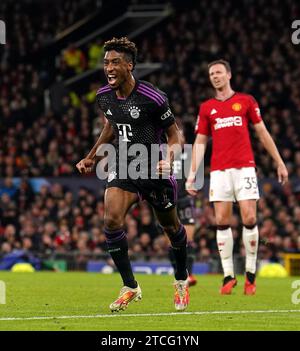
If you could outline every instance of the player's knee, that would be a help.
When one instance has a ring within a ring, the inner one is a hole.
[[[180,223],[178,229],[176,225],[172,226],[168,226],[164,227],[164,229],[168,236],[170,241],[173,248],[178,248],[184,246],[186,247],[187,241],[187,237],[185,227],[182,225]]]
[[[257,220],[255,215],[249,214],[243,218],[243,224],[246,228],[251,229],[253,229],[256,225]]]
[[[217,230],[222,231],[224,231],[230,228],[230,225],[228,224],[225,225],[225,224],[221,225],[217,225]]]
[[[218,215],[216,215],[216,225],[219,226],[223,226],[228,225],[229,222],[230,224],[230,218],[227,218],[229,217],[221,214]]]
[[[112,215],[105,215],[104,218],[104,226],[109,230],[113,231],[123,227],[124,225],[124,221],[120,216]]]

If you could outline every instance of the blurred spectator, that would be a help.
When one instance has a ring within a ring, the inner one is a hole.
[[[83,52],[73,44],[71,44],[64,52],[63,56],[63,60],[65,61],[68,71],[67,72],[67,77],[73,76],[74,74],[78,74],[83,72],[85,70],[86,66],[87,65],[85,56]]]
[[[98,40],[97,42],[94,42],[89,45],[88,54],[88,68],[91,69],[95,69],[102,61],[104,55],[104,51],[103,44],[102,40]]]
[[[4,184],[0,189],[0,196],[1,198],[2,194],[7,194],[10,198],[14,197],[15,194],[17,190],[18,189],[14,186],[13,181],[11,177],[8,177],[4,179]]]

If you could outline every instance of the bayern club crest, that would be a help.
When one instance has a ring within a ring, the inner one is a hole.
[[[141,110],[137,107],[135,106],[133,106],[129,108],[129,112],[132,118],[136,119],[139,118]]]

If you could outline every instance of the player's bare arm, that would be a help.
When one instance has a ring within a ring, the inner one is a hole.
[[[184,141],[181,133],[176,123],[175,123],[166,129],[166,134],[168,138],[168,146],[166,159],[158,162],[157,169],[158,174],[171,174],[172,172],[172,167],[175,157],[176,159],[177,153],[181,153],[181,148],[183,145]]]
[[[208,138],[208,136],[203,134],[197,134],[193,147],[191,164],[189,174],[186,183],[186,189],[189,194],[196,197],[197,191],[194,186],[195,180],[195,178],[201,162],[202,162],[205,152],[207,144]]]
[[[96,160],[96,153],[99,147],[104,144],[111,143],[111,142],[114,138],[113,128],[111,124],[107,121],[106,122],[102,131],[97,141],[87,156],[76,164],[76,167],[80,173],[90,173],[92,170]]]
[[[271,157],[272,157],[276,164],[277,168],[278,181],[283,185],[284,184],[288,181],[288,172],[286,167],[273,140],[266,127],[263,121],[260,122],[254,125],[255,130],[258,137],[260,141]]]

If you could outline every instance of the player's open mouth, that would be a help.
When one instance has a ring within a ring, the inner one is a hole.
[[[108,82],[110,85],[114,85],[116,83],[117,77],[118,76],[109,74],[107,75],[108,81]]]

